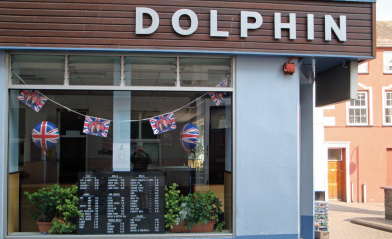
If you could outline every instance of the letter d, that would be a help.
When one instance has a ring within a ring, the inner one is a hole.
[[[144,8],[138,7],[136,9],[136,28],[135,33],[138,34],[150,34],[156,31],[159,25],[159,17],[157,13],[157,12],[152,9],[148,8]],[[147,14],[151,16],[152,20],[152,22],[151,26],[147,28],[143,28],[143,14]]]

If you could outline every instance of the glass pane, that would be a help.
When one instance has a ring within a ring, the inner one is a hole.
[[[175,86],[176,82],[176,78],[177,58],[169,57],[125,57],[125,85],[128,86]]]
[[[361,112],[361,110],[359,109],[355,109],[354,112],[355,116],[359,116]]]
[[[367,123],[366,118],[367,117],[361,117],[361,123]]]
[[[349,122],[351,123],[355,123],[355,118],[351,116],[350,115]]]
[[[121,64],[121,58],[113,56],[69,56],[69,62],[68,66],[69,72],[69,85],[109,85],[120,86],[121,72],[120,66]]]
[[[349,116],[354,116],[354,109],[349,109]]]
[[[218,59],[192,58],[180,58],[180,82],[181,86],[199,87],[201,86],[214,87],[223,81],[230,74],[231,68],[231,59],[229,58]]]
[[[391,108],[384,109],[386,110],[386,115],[388,116],[392,116]]]
[[[359,65],[358,66],[358,73],[368,73],[368,62],[364,63],[363,63]]]
[[[19,75],[26,84],[33,84],[35,85],[40,84],[44,85],[49,84],[56,85],[60,85],[64,84],[65,58],[64,56],[42,55],[12,55],[11,60],[11,71]],[[24,84],[16,75],[12,74],[12,84]]]
[[[217,107],[206,92],[122,91],[102,91],[40,90],[43,94],[76,111],[90,116],[110,120],[110,124],[102,122],[107,128],[107,135],[96,135],[86,134],[86,128],[93,131],[92,123],[96,123],[96,119],[88,118],[69,111],[56,104],[47,104],[37,113],[18,100],[19,90],[10,90],[9,105],[9,149],[8,164],[9,176],[8,192],[20,214],[13,222],[20,226],[17,232],[25,232],[29,235],[38,231],[37,221],[29,212],[28,208],[34,208],[34,201],[30,201],[24,192],[33,193],[45,187],[77,187],[77,211],[84,213],[71,218],[70,226],[77,225],[77,229],[68,231],[74,234],[127,234],[170,233],[170,229],[166,230],[164,219],[165,206],[164,187],[177,184],[178,194],[186,196],[192,193],[191,199],[186,206],[190,209],[200,210],[195,205],[199,198],[196,193],[205,193],[210,190],[218,199],[222,205],[218,220],[229,222],[232,217],[232,195],[231,191],[232,179],[232,97],[228,96],[225,102]],[[44,120],[54,123],[60,130],[60,139],[56,146],[48,150],[45,167],[43,150],[31,141],[31,131],[34,126]],[[129,124],[130,119],[143,119],[174,111],[196,100],[192,104],[173,113],[177,129],[155,135],[149,120]],[[180,135],[185,126],[197,129],[197,135]],[[53,221],[53,208],[45,207],[45,217],[47,222]],[[228,233],[232,229],[225,224],[222,231]],[[42,210],[38,210],[39,218],[43,217]],[[204,153],[208,147],[209,154]]]
[[[386,93],[387,99],[391,99],[391,93]]]
[[[366,116],[367,112],[367,110],[365,109],[361,109],[361,116]]]
[[[350,100],[350,106],[355,106],[355,100]]]
[[[392,117],[390,116],[386,116],[386,123],[392,123],[391,119]]]
[[[138,121],[136,122],[131,122],[131,139],[139,139],[139,123]],[[131,116],[131,120],[138,120],[140,119],[139,114],[140,113],[132,113]]]

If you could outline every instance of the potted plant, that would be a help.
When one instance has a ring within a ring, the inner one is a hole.
[[[35,208],[29,208],[29,211],[33,218],[36,219],[42,215],[42,219],[40,217],[37,223],[42,234],[43,232],[47,233],[52,226],[52,219],[56,216],[57,210],[57,201],[61,190],[59,185],[52,185],[54,186],[44,187],[40,189],[36,192],[30,194],[26,190],[24,193],[27,197],[31,204],[35,205]],[[43,214],[44,211],[44,216]]]
[[[220,207],[222,206],[219,200],[210,190],[205,193],[194,193],[187,196],[180,195],[180,191],[176,189],[178,185],[174,184],[168,188],[165,186],[165,223],[166,227],[170,227],[173,232],[213,232],[214,224],[218,224],[216,230],[221,231],[226,222],[219,223],[218,215],[222,213]]]
[[[60,234],[65,233],[72,233],[76,231],[76,225],[78,217],[83,215],[78,208],[79,200],[77,196],[78,189],[78,185],[72,185],[70,188],[66,187],[61,189],[58,197],[56,210],[57,209],[57,216],[52,219],[53,226],[49,231],[49,233],[56,233]]]
[[[24,192],[27,196],[31,204],[35,205],[35,208],[29,208],[29,212],[35,220],[44,213],[44,217],[40,218],[37,223],[41,232],[50,233],[71,233],[76,230],[76,223],[77,217],[82,215],[81,214],[78,209],[78,204],[79,202],[77,196],[78,187],[75,185],[69,188],[68,187],[62,188],[58,185],[52,185],[54,186],[44,187],[33,193]]]

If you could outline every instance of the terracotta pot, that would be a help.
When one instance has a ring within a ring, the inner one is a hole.
[[[204,223],[199,224],[201,225],[193,225],[192,228],[191,232],[196,232],[194,233],[203,232],[212,232],[214,227],[215,222],[213,221],[211,221],[206,224]]]
[[[190,232],[190,230],[184,227],[185,226],[181,223],[178,224],[180,225],[173,225],[173,228],[170,230],[174,233],[177,233]]]
[[[46,223],[41,222],[37,222],[40,232],[43,234],[43,232],[46,232],[48,234],[50,229],[53,225],[53,223],[49,222],[44,222]]]
[[[174,225],[172,229],[170,230],[174,233],[193,232],[193,233],[206,232],[212,232],[214,227],[215,221],[211,221],[206,224],[204,223],[199,224],[201,225],[193,225],[191,230],[188,229],[184,227],[185,226],[181,223],[178,224],[180,225]]]

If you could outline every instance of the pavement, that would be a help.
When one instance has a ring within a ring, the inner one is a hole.
[[[384,203],[348,203],[328,200],[329,216],[329,233],[330,231],[329,239],[392,239],[392,220],[385,220]],[[390,229],[390,232],[386,231]]]

